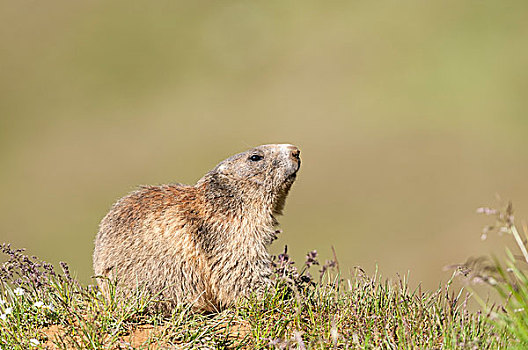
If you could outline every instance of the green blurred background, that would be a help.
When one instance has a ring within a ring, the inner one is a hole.
[[[385,277],[410,270],[412,281],[433,288],[451,275],[441,268],[475,255],[502,252],[503,236],[480,241],[480,229],[490,221],[475,214],[476,207],[496,204],[495,193],[514,202],[518,216],[528,218],[528,138],[528,2],[468,1],[254,1],[19,1],[0,1],[0,238],[52,262],[66,260],[84,283],[90,281],[93,241],[99,222],[114,201],[139,185],[172,182],[193,183],[223,158],[263,143],[289,142],[300,146],[303,165],[281,221],[284,234],[271,248],[276,254],[286,243],[293,256],[300,261],[308,250],[317,249],[325,260],[334,245],[342,268],[348,269],[359,265],[371,272],[377,264]]]

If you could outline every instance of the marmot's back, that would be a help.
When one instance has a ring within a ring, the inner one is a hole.
[[[192,238],[192,233],[197,231],[200,225],[200,221],[192,208],[196,208],[200,206],[195,187],[176,185],[144,187],[119,200],[101,222],[100,229],[95,242],[94,261],[95,275],[107,277],[111,279],[118,278],[119,284],[132,288],[138,287],[145,288],[155,294],[161,293],[162,299],[171,300],[175,303],[195,301],[184,298],[204,291],[206,283],[198,272],[203,269],[203,262],[199,263],[200,254]]]
[[[145,288],[165,301],[162,307],[168,310],[180,303],[192,303],[196,310],[211,310],[221,308],[229,304],[239,296],[266,285],[271,272],[269,255],[266,248],[274,236],[276,221],[274,216],[282,210],[285,198],[294,180],[300,164],[298,148],[290,145],[264,145],[227,159],[207,174],[194,186],[177,185],[147,186],[120,199],[103,219],[95,242],[94,261],[95,275],[117,280],[119,289],[127,293],[135,288]],[[104,293],[108,293],[106,282],[98,281]]]

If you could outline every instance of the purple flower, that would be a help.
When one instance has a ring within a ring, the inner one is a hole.
[[[314,250],[312,251],[307,253],[305,263],[307,267],[311,267],[313,265],[318,265],[317,256],[318,254],[316,250]]]

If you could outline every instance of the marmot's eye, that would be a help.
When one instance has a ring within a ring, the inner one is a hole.
[[[251,156],[250,155],[249,160],[257,162],[255,161],[259,161],[263,159],[264,157],[260,155],[256,155],[256,154]]]

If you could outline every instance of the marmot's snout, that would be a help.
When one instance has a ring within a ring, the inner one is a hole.
[[[300,163],[300,150],[297,148],[295,148],[295,149],[291,151],[291,156],[295,159]]]
[[[286,177],[288,177],[296,174],[300,167],[301,162],[300,157],[300,150],[296,146],[289,144],[280,145],[285,158],[286,158],[287,164],[286,173]]]

